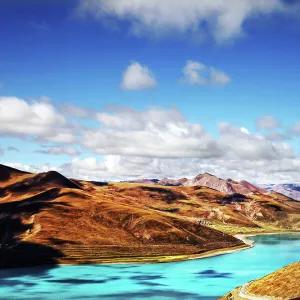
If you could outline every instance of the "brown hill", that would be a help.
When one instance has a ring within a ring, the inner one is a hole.
[[[14,201],[17,195],[19,197],[27,193],[35,193],[42,192],[46,190],[54,187],[59,188],[64,188],[81,189],[80,185],[68,179],[59,173],[55,171],[51,171],[47,172],[38,174],[22,173],[15,175],[17,173],[10,173],[10,180],[5,183],[5,181],[2,181],[2,185],[0,187],[0,196],[4,199]]]
[[[101,183],[78,180],[70,180],[55,171],[38,174],[25,174],[21,176],[11,174],[9,180],[1,182],[0,205],[0,220],[1,226],[0,239],[1,265],[5,266],[47,263],[95,263],[102,262],[167,261],[186,258],[221,249],[232,249],[245,246],[241,241],[226,233],[273,230],[297,230],[300,226],[300,202],[288,201],[286,197],[273,193],[266,195],[257,193],[249,196],[238,194],[230,195],[200,186],[160,186],[151,184],[115,183]]]
[[[16,178],[16,177],[28,174],[30,174],[30,173],[18,170],[14,168],[0,164],[0,182],[4,181],[8,181],[9,179],[13,177]]]
[[[290,265],[280,269],[260,279],[254,281],[249,284],[243,292],[250,296],[263,297],[276,297],[276,299],[289,299],[293,300],[300,299],[300,262],[297,262]],[[231,292],[220,299],[225,300],[232,300],[245,299],[238,296],[239,295],[241,288],[237,288]]]

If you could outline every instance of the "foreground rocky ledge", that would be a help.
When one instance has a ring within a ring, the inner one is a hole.
[[[247,283],[240,287],[238,287],[218,300],[229,300],[250,299],[255,300],[264,299],[266,300],[271,299],[275,300],[279,299],[290,300],[295,300],[300,299],[300,262],[295,262],[295,263],[280,269],[261,278],[257,280]]]

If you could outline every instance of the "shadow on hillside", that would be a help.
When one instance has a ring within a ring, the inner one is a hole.
[[[0,268],[11,267],[16,267],[35,266],[45,264],[49,264],[53,265],[57,264],[57,258],[64,256],[60,251],[45,245],[22,241],[22,240],[18,237],[26,232],[30,233],[33,228],[33,224],[22,223],[22,216],[27,218],[43,210],[56,206],[57,209],[63,210],[65,206],[69,206],[68,204],[60,202],[48,202],[57,196],[58,189],[53,189],[32,197],[25,200],[5,203],[0,203]]]
[[[168,189],[166,189],[158,187],[151,187],[141,186],[140,188],[145,191],[148,192],[150,197],[153,198],[157,197],[159,194],[159,199],[168,203],[169,204],[171,204],[177,200],[182,199],[187,199],[187,197],[186,196],[182,194],[176,193]]]
[[[97,186],[107,186],[110,184],[107,182],[103,182],[91,181],[87,181]]]
[[[44,265],[57,265],[59,257],[63,257],[63,255],[60,251],[48,246],[27,242],[20,242],[18,245],[11,249],[9,248],[4,248],[0,249],[0,268],[24,267],[28,267]]]
[[[220,199],[220,202],[223,204],[240,203],[243,203],[248,201],[248,199],[245,195],[237,193],[234,194],[228,195]]]

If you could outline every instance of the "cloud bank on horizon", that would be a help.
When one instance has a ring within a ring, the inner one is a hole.
[[[8,136],[28,140],[36,144],[37,153],[52,155],[68,155],[72,157],[71,162],[56,166],[51,165],[31,166],[8,162],[9,165],[30,171],[40,171],[49,170],[53,168],[68,176],[80,178],[101,180],[134,178],[141,177],[189,177],[205,171],[224,177],[245,178],[261,182],[272,182],[280,180],[284,181],[289,180],[298,181],[300,168],[300,159],[290,145],[284,141],[275,141],[268,139],[267,135],[256,133],[250,133],[245,127],[236,127],[228,123],[222,122],[218,123],[219,133],[219,138],[213,138],[201,124],[189,122],[179,109],[151,108],[141,111],[125,106],[115,106],[106,111],[97,111],[72,105],[70,111],[67,104],[60,107],[55,107],[49,98],[44,97],[38,100],[27,101],[13,97],[0,97],[0,136]],[[272,117],[267,116],[256,121],[267,129],[272,130],[279,122]],[[79,158],[82,152],[86,153],[103,155],[103,160],[98,160],[94,157]],[[94,120],[93,126],[86,126],[81,121],[83,116]],[[295,134],[291,127],[289,135]],[[55,146],[48,144],[54,142]]]

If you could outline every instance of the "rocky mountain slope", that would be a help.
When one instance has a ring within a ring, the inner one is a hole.
[[[220,249],[232,249],[245,246],[242,242],[228,233],[251,231],[292,230],[300,230],[300,203],[277,193],[271,192],[267,195],[256,192],[246,196],[241,194],[227,194],[209,188],[198,186],[158,186],[157,184],[92,182],[69,179],[56,172],[34,174],[26,173],[0,165],[0,174],[6,174],[0,181],[0,222],[1,226],[0,239],[0,263],[2,267],[51,263],[78,263],[168,261],[175,259],[182,259]]]
[[[263,189],[256,186],[246,181],[234,181],[231,179],[225,179],[219,178],[213,175],[208,173],[204,173],[199,175],[192,179],[185,182],[184,185],[187,186],[197,186],[195,185],[205,186],[228,194],[232,194],[237,193],[245,195],[250,193],[257,192],[264,193],[265,191]]]

